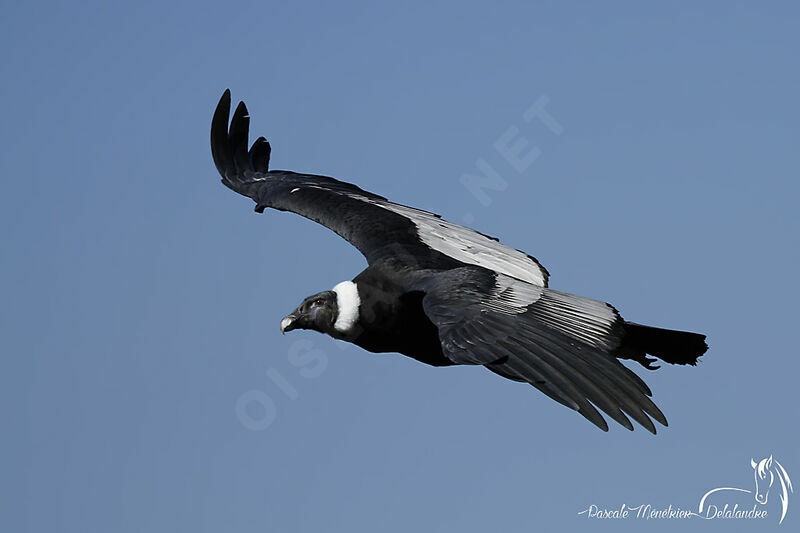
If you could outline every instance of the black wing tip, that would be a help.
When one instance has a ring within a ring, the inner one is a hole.
[[[229,148],[232,154],[235,167],[235,172],[237,176],[249,167],[249,160],[247,156],[248,151],[247,149],[249,133],[249,123],[250,119],[246,106],[243,101],[240,101],[235,110],[232,118],[230,124],[228,139]]]
[[[601,430],[605,432],[609,432],[609,425],[603,416],[600,416],[596,419],[591,418],[582,412],[579,411],[584,417]],[[637,420],[638,424],[652,434],[657,436],[657,431],[656,426],[650,418],[646,418],[642,420]],[[623,414],[623,416],[628,423],[622,423],[622,421],[614,417],[612,417],[620,426],[632,432],[634,431],[635,427]],[[655,419],[665,427],[668,427],[667,419],[661,420]],[[647,422],[642,421],[647,419]]]
[[[269,142],[263,137],[258,137],[251,147],[249,154],[249,164],[252,169],[258,172],[267,172],[271,153],[271,146]]]
[[[212,120],[210,141],[213,160],[220,175],[224,178],[232,163],[229,152],[228,143],[228,123],[230,108],[230,92],[227,88],[222,95],[216,107]]]
[[[246,171],[267,172],[271,150],[269,143],[262,136],[254,142],[252,149],[248,150],[249,121],[250,117],[246,105],[243,101],[239,102],[229,123],[231,103],[231,94],[230,89],[225,89],[217,105],[212,119],[211,132],[211,150],[215,165],[222,178],[225,185],[238,192],[245,193],[239,186],[244,182],[242,174]]]

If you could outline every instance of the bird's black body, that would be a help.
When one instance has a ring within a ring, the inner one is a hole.
[[[211,143],[214,160],[226,186],[255,200],[257,213],[269,208],[298,213],[335,231],[361,251],[370,265],[351,281],[342,282],[333,289],[311,296],[281,321],[281,330],[313,329],[357,345],[372,353],[397,352],[433,366],[480,365],[510,380],[529,383],[553,399],[577,411],[604,431],[609,427],[596,408],[631,430],[630,417],[655,434],[653,419],[666,426],[666,418],[650,399],[651,392],[645,383],[617,359],[633,359],[649,369],[657,368],[648,354],[672,364],[694,364],[707,348],[704,335],[644,326],[625,321],[610,304],[549,289],[549,272],[532,256],[500,244],[497,239],[448,222],[434,214],[398,204],[349,184],[328,177],[268,169],[270,145],[260,137],[248,151],[249,116],[243,103],[238,106],[229,127],[230,92],[225,91],[212,120]]]
[[[367,268],[353,280],[359,288],[359,293],[363,295],[361,305],[362,312],[356,325],[351,342],[368,351],[376,353],[397,352],[433,366],[447,366],[455,364],[443,355],[437,328],[424,313],[422,302],[425,293],[418,290],[411,290],[396,281],[412,274],[408,272],[399,272],[390,265],[379,263]]]

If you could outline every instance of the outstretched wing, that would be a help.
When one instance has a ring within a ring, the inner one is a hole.
[[[230,92],[226,89],[212,119],[211,146],[214,161],[224,184],[233,190],[257,202],[256,211],[261,212],[267,207],[296,213],[328,227],[355,246],[371,264],[379,260],[389,258],[423,268],[468,264],[477,265],[538,286],[547,286],[548,273],[534,258],[518,250],[502,245],[495,239],[470,229],[443,220],[436,214],[394,203],[351,184],[328,177],[277,170],[269,171],[270,144],[260,136],[248,151],[249,115],[243,102],[238,105],[229,126]]]
[[[650,417],[666,426],[666,418],[650,399],[651,392],[645,383],[612,355],[621,342],[623,322],[615,309],[608,304],[540,287],[503,275],[472,267],[465,267],[433,275],[418,283],[418,289],[425,291],[423,305],[425,313],[438,328],[444,355],[457,364],[479,364],[507,378],[529,383],[556,401],[575,410],[602,429],[609,428],[595,406],[628,429],[634,429],[626,414],[652,432],[657,432]]]

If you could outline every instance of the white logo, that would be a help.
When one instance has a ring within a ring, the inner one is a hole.
[[[688,507],[679,507],[672,504],[659,506],[644,502],[635,506],[624,503],[620,506],[607,508],[593,504],[578,513],[590,519],[686,519],[699,518],[707,520],[755,520],[767,518],[768,513],[767,504],[777,498],[769,498],[770,492],[777,493],[781,511],[779,521],[781,525],[788,511],[789,496],[793,491],[791,480],[785,468],[771,455],[757,462],[751,458],[750,462],[755,480],[755,490],[732,487],[720,487],[709,490],[701,498],[696,511]],[[755,502],[750,504],[753,500],[732,493],[753,494]]]
[[[751,466],[754,472],[755,484],[754,496],[757,503],[763,505],[767,505],[769,493],[777,477],[780,484],[779,498],[781,503],[781,513],[779,524],[783,521],[788,509],[788,502],[789,494],[793,492],[793,488],[789,475],[782,465],[770,455],[756,463],[751,457]],[[699,502],[699,512],[701,516],[707,508],[706,501],[708,497],[715,493],[723,491],[734,491],[748,493],[754,492],[746,489],[727,487],[719,487],[706,492]]]

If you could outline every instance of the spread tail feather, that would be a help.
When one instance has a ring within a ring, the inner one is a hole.
[[[642,325],[626,321],[623,341],[616,355],[620,358],[635,360],[651,370],[659,367],[652,364],[656,359],[645,357],[647,353],[667,363],[685,365],[696,365],[699,357],[707,351],[708,347],[705,341],[705,335],[689,332],[670,330]]]

